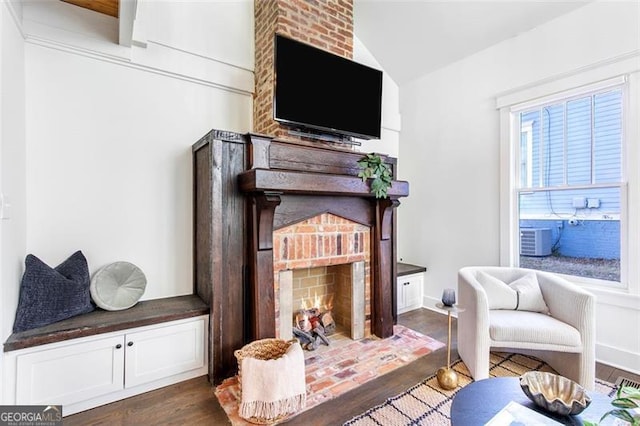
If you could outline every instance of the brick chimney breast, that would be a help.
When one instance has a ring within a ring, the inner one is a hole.
[[[353,54],[353,0],[255,0],[254,5],[255,29],[255,91],[253,113],[254,132],[283,138],[288,130],[273,119],[274,73],[274,37],[276,33],[350,59]]]

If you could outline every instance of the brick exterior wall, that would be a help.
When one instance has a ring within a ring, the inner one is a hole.
[[[295,224],[276,230],[273,235],[274,251],[274,294],[276,314],[276,320],[280,315],[280,307],[279,303],[280,293],[279,288],[280,272],[288,269],[293,270],[305,268],[322,268],[333,265],[348,264],[360,261],[365,261],[365,302],[365,336],[369,336],[371,332],[370,316],[371,312],[371,259],[370,228],[331,214],[325,213]],[[302,273],[316,275],[316,271]],[[320,279],[314,278],[313,282],[318,283]],[[297,273],[293,276],[301,278]],[[277,323],[276,330],[280,329]],[[336,276],[330,279],[335,280]]]
[[[255,132],[271,136],[282,137],[286,135],[286,129],[273,119],[274,63],[274,35],[277,33],[351,59],[353,52],[353,0],[255,0],[254,5],[255,31],[255,91],[253,113],[253,127]]]

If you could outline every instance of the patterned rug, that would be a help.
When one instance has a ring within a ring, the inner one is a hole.
[[[314,407],[323,402],[337,397],[358,386],[405,365],[427,354],[445,346],[443,343],[401,325],[395,325],[394,336],[386,339],[380,339],[375,336],[355,341],[342,335],[331,336],[331,346],[321,346],[314,352],[305,352],[307,403],[304,411]],[[236,376],[226,380],[215,389],[215,394],[233,425],[250,425],[239,416],[238,411],[240,397]]]
[[[469,371],[460,359],[451,365],[458,375],[459,381],[459,387],[450,391],[442,390],[438,385],[436,375],[431,376],[401,394],[388,399],[384,403],[369,410],[345,423],[344,426],[369,426],[392,425],[396,426],[435,425],[450,425],[450,409],[453,398],[461,388],[472,382]],[[539,359],[524,355],[492,352],[490,358],[491,365],[490,370],[490,377],[516,377],[521,375],[525,372],[533,370],[556,372]],[[605,394],[612,394],[615,389],[615,385],[596,379],[595,391]]]

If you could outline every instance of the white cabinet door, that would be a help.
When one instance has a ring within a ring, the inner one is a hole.
[[[64,405],[86,400],[123,389],[124,359],[124,336],[117,336],[102,339],[19,355],[16,360],[17,364],[16,403],[30,405]]]
[[[405,305],[405,309],[415,309],[421,306],[423,280],[421,275],[412,276],[407,278],[408,285],[404,286],[405,293],[404,296]]]
[[[126,334],[126,362],[125,387],[129,388],[173,375],[200,368],[205,365],[205,317],[195,321],[162,327],[150,330]]]
[[[407,282],[404,278],[405,277],[398,277],[397,282],[397,312],[400,313],[404,312],[405,306],[406,306],[405,297],[405,293],[404,289]]]
[[[412,274],[414,275],[409,275],[398,277],[397,282],[397,312],[400,314],[418,308],[422,306],[422,300],[423,274]]]

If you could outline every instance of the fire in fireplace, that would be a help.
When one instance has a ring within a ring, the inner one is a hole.
[[[336,333],[343,334],[355,340],[365,337],[365,293],[365,262],[360,261],[354,263],[281,271],[279,279],[280,287],[280,338],[297,337],[307,350],[314,350],[320,345],[330,345],[330,335]],[[287,328],[287,322],[292,325]]]

